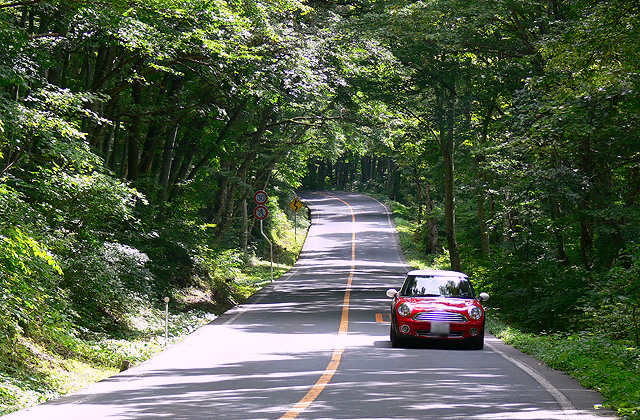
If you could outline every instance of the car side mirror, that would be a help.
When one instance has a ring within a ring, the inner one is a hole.
[[[479,294],[479,299],[481,302],[485,302],[488,301],[490,297],[488,293],[484,292],[483,292]]]
[[[392,288],[390,290],[389,288],[386,292],[387,297],[392,298],[393,298],[397,295],[398,291],[396,289]]]

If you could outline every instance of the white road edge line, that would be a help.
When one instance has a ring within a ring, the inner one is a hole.
[[[506,354],[489,343],[484,342],[486,346],[506,360],[510,362],[519,368],[535,380],[551,395],[552,395],[559,405],[566,419],[578,420],[582,418],[582,414],[564,394],[543,376],[532,368],[524,363]]]

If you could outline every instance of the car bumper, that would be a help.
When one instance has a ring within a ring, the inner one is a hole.
[[[457,340],[468,339],[481,336],[484,329],[483,320],[471,321],[464,323],[448,323],[448,328],[443,328],[443,323],[436,323],[424,322],[420,322],[410,319],[398,318],[395,327],[397,334],[402,337],[408,337],[434,339],[446,339]]]

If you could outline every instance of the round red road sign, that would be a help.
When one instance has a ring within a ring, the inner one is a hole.
[[[257,219],[261,220],[265,219],[268,215],[268,210],[265,206],[259,205],[254,210],[254,215]]]
[[[254,200],[256,204],[261,205],[265,204],[268,200],[268,196],[266,192],[262,190],[258,190],[254,195]]]

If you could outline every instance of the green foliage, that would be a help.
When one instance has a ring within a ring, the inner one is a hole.
[[[477,284],[491,295],[491,307],[500,311],[504,319],[529,331],[537,332],[550,331],[571,331],[578,327],[576,320],[580,313],[580,303],[589,290],[588,274],[578,267],[562,267],[553,262],[523,263],[517,260],[504,260],[499,263],[474,268],[472,273]]]
[[[65,268],[65,273],[64,285],[69,291],[78,315],[78,325],[98,331],[102,328],[111,329],[115,332],[128,326],[128,314],[134,312],[140,300],[152,300],[157,297],[160,291],[154,290],[153,275],[146,267],[148,256],[132,247],[114,242],[106,242],[94,249],[85,248],[82,255],[71,260]]]
[[[583,305],[583,329],[603,334],[613,339],[633,340],[636,346],[640,346],[640,293],[637,288],[640,283],[640,250],[636,244],[624,252],[621,263],[607,271],[594,276],[587,295],[581,301]]]
[[[64,170],[59,168],[43,169],[31,174],[32,183],[28,188],[34,191],[32,198],[40,201],[33,206],[40,206],[39,211],[45,216],[51,227],[66,230],[69,234],[88,235],[93,232],[103,235],[118,224],[124,224],[135,225],[134,207],[138,201],[145,203],[144,197],[125,183],[106,174],[95,171],[88,172],[71,170]]]
[[[63,294],[58,285],[62,272],[59,264],[49,251],[46,246],[27,233],[26,228],[14,221],[20,216],[12,214],[15,210],[26,209],[18,194],[8,186],[0,184],[0,300],[3,310],[0,314],[0,343],[6,345],[26,329],[36,327],[43,323],[59,322],[62,316],[60,310]]]

